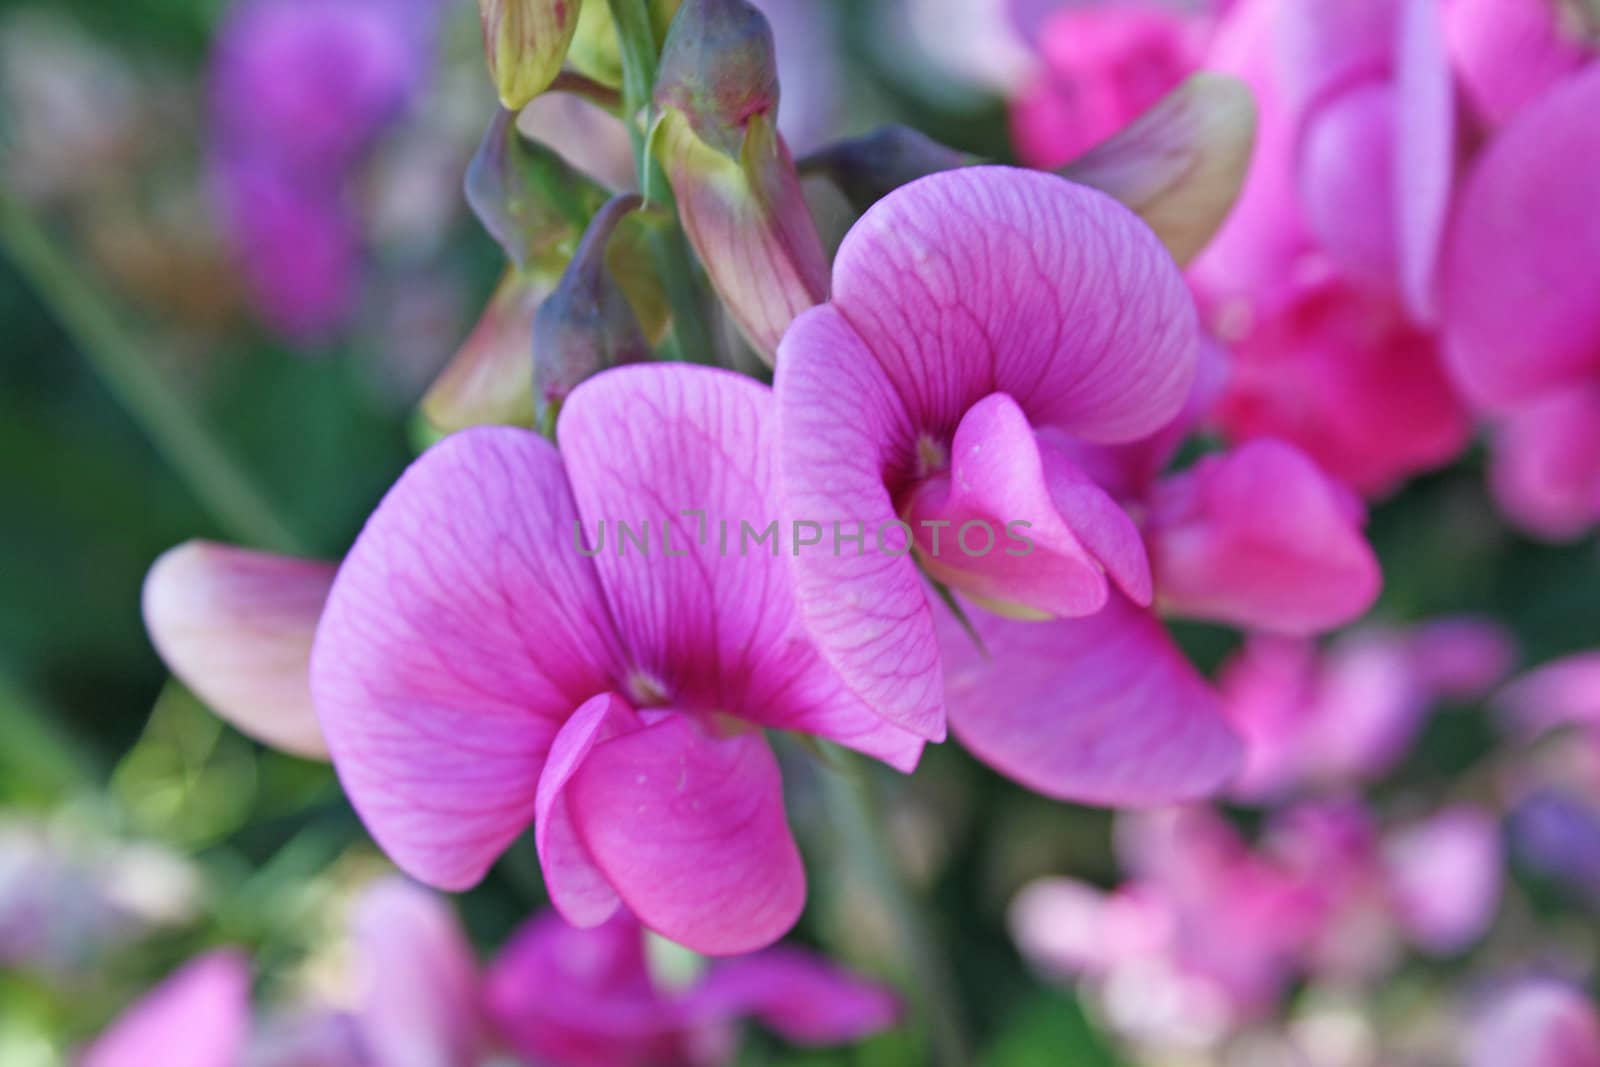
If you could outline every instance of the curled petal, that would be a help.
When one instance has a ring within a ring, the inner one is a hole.
[[[1059,172],[1065,178],[1103,190],[1129,207],[1154,230],[1180,265],[1190,263],[1223,224],[1241,191],[1250,162],[1256,127],[1256,105],[1248,85],[1231,76],[1209,72],[1193,75],[1114,136],[1073,161]]]
[[[1114,594],[1102,612],[1087,618],[1049,622],[1020,622],[981,613],[972,620],[983,650],[951,619],[943,619],[941,630],[951,728],[974,756],[1026,787],[1057,799],[1111,806],[1148,806],[1207,796],[1222,786],[1239,767],[1241,746],[1224,719],[1218,698],[1154,616]]]
[[[568,786],[571,816],[594,861],[623,900],[646,926],[705,955],[734,955],[766,947],[793,927],[805,900],[805,875],[785,817],[778,766],[764,738],[755,731],[717,739],[684,714],[671,714],[652,726],[599,743],[590,751]]]
[[[224,719],[265,744],[305,757],[326,758],[327,752],[309,689],[309,667],[313,637],[336,570],[334,565],[283,557],[199,541],[170,550],[155,563],[145,581],[142,610],[152,641],[171,670]]]
[[[442,432],[452,432],[476,425],[533,426],[535,413],[530,342],[535,312],[554,287],[554,281],[512,270],[503,277],[482,317],[424,397],[420,410],[431,425]]]
[[[1161,603],[1180,614],[1295,634],[1315,633],[1353,621],[1373,604],[1381,587],[1380,565],[1362,533],[1365,510],[1349,490],[1328,478],[1300,451],[1282,442],[1266,439],[1248,443],[1228,455],[1204,459],[1191,470],[1159,484],[1154,495],[1147,534]]]
[[[551,444],[527,431],[495,427],[457,433],[424,454],[389,492],[354,545],[336,579],[312,652],[312,691],[330,751],[346,791],[376,840],[404,870],[426,883],[453,890],[469,887],[531,822],[543,761],[561,722],[590,696],[610,689],[609,670],[618,657],[597,575],[571,544],[577,516],[560,458]]]

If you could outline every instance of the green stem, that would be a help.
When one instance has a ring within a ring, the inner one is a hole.
[[[825,745],[829,765],[821,770],[826,802],[836,831],[840,834],[851,863],[866,875],[894,921],[899,958],[912,985],[914,1007],[931,1044],[931,1063],[962,1066],[971,1062],[970,1050],[953,976],[925,906],[905,885],[884,832],[885,821],[878,800],[871,766],[857,754],[831,744]]]
[[[648,203],[658,203],[670,211],[674,204],[671,188],[651,153],[648,120],[642,128],[638,119],[651,110],[659,52],[644,0],[607,0],[618,38],[623,67],[623,115],[633,149],[640,188]],[[681,358],[696,362],[717,363],[716,350],[705,323],[703,294],[696,283],[693,260],[680,227],[676,226],[649,242],[673,315],[673,329]]]
[[[171,467],[183,478],[200,502],[231,538],[284,553],[304,551],[300,541],[246,474],[225,451],[181,395],[149,363],[103,293],[73,265],[44,229],[8,190],[0,189],[0,249],[14,264],[78,350],[83,354]]]

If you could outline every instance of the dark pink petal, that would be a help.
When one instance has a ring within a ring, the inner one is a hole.
[[[1392,834],[1384,844],[1386,871],[1398,915],[1413,942],[1426,951],[1440,956],[1458,953],[1482,936],[1493,920],[1500,901],[1505,861],[1497,821],[1489,814],[1477,809],[1459,806],[1443,810],[1424,821]]]
[[[1416,627],[1410,632],[1408,652],[1421,685],[1442,699],[1467,701],[1479,699],[1507,677],[1518,661],[1518,648],[1514,637],[1504,625],[1490,618],[1465,615],[1432,620]]]
[[[640,707],[653,704],[716,710],[764,725],[820,734],[909,770],[920,755],[922,740],[876,713],[832,671],[804,632],[784,557],[796,551],[832,556],[832,527],[818,546],[794,549],[792,531],[781,529],[776,466],[776,414],[771,390],[737,374],[681,365],[622,367],[576,389],[563,410],[558,432],[587,537],[593,542],[603,521],[610,533],[595,560],[631,671],[624,694]],[[646,539],[646,548],[622,540],[621,522]],[[764,542],[758,540],[771,524],[776,529]]]
[[[1489,480],[1497,503],[1508,518],[1521,529],[1541,539],[1560,542],[1579,538],[1600,521],[1600,386],[1586,383],[1548,393],[1513,412],[1496,430]]]
[[[785,817],[778,765],[764,739],[757,731],[716,738],[686,715],[673,712],[652,726],[602,742],[592,749],[569,784],[570,812],[585,845],[620,897],[646,926],[705,955],[731,955],[766,947],[793,927],[805,900],[805,875]]]
[[[1450,55],[1466,95],[1480,116],[1495,126],[1505,122],[1595,55],[1595,49],[1582,43],[1573,27],[1564,27],[1561,3],[1506,3],[1502,0],[1451,0],[1442,6]]]
[[[590,856],[572,820],[565,789],[595,744],[642,727],[637,715],[621,697],[607,693],[592,698],[578,709],[556,735],[539,782],[536,803],[536,842],[547,891],[557,909],[568,922],[587,927],[606,921],[620,907],[620,900]]]
[[[793,585],[809,634],[854,692],[893,724],[933,742],[945,737],[943,697],[937,646],[923,580],[909,557],[911,546],[884,481],[884,469],[914,463],[915,434],[902,403],[876,360],[838,310],[828,305],[798,318],[781,346],[775,386],[779,401],[780,453],[784,482],[783,525],[811,521],[825,530],[866,531],[868,552],[803,551],[790,559]]]
[[[1600,177],[1600,65],[1564,81],[1518,115],[1485,149],[1463,186],[1442,262],[1442,307],[1446,353],[1459,385],[1473,402],[1488,411],[1506,412],[1554,387],[1590,380],[1600,369],[1600,305],[1588,281],[1600,273],[1600,213],[1593,208]]]
[[[687,995],[681,1007],[689,1018],[717,1020],[752,1016],[792,1045],[821,1046],[857,1042],[896,1025],[900,1015],[900,1001],[891,989],[846,972],[818,955],[797,948],[779,947],[715,965],[702,983]]]
[[[1317,109],[1361,81],[1387,76],[1391,69],[1402,0],[1347,0],[1336,4],[1299,3],[1274,5],[1273,33],[1280,71],[1289,100],[1304,114],[1314,119]]]
[[[976,757],[1030,789],[1058,799],[1112,806],[1147,806],[1214,793],[1236,770],[1241,756],[1240,744],[1226,724],[1215,694],[1154,617],[1115,594],[1099,614],[1082,619],[1025,623],[976,612],[972,621],[987,650],[982,651],[953,619],[944,619],[941,627],[951,728]]]
[[[1438,260],[1455,181],[1456,108],[1455,85],[1444,38],[1441,7],[1437,0],[1403,0],[1394,88],[1396,149],[1394,189],[1401,293],[1414,320],[1431,324],[1436,314],[1436,277]]]
[[[148,1067],[157,1063],[167,1067],[238,1067],[250,1026],[250,977],[248,961],[232,950],[214,952],[190,962],[123,1014],[84,1052],[79,1067]]]
[[[143,585],[143,613],[150,636],[168,667],[221,717],[262,743],[310,758],[325,758],[327,753],[309,689],[309,664],[313,637],[335,573],[334,565],[195,541],[170,550],[153,565]]]
[[[1156,486],[1147,532],[1160,602],[1173,613],[1294,634],[1314,633],[1350,622],[1370,608],[1382,586],[1379,565],[1363,534],[1364,508],[1348,489],[1326,477],[1302,452],[1280,441],[1262,438],[1223,456],[1207,457],[1190,470]]]
[[[451,436],[412,465],[373,515],[341,568],[319,628],[312,663],[312,689],[325,735],[345,789],[379,844],[411,875],[444,889],[471,886],[534,818],[536,788],[546,754],[563,719],[592,695],[613,688],[609,669],[618,659],[603,596],[593,567],[574,550],[575,509],[556,449],[533,433],[509,428],[483,428]]]
[[[389,878],[366,889],[356,905],[351,931],[356,953],[354,978],[361,997],[357,1010],[364,1046],[375,1062],[396,1067],[476,1067],[484,1041],[476,958],[454,913],[443,899],[401,878]]]
[[[1018,607],[1049,616],[1070,617],[1092,614],[1104,605],[1109,589],[1100,567],[1085,549],[1052,495],[1039,445],[1025,415],[1009,396],[994,393],[969,409],[955,432],[949,471],[922,481],[902,512],[915,531],[920,560],[931,576],[988,605]],[[1082,477],[1063,487],[1062,503],[1073,504],[1080,485],[1095,488]],[[1070,469],[1071,462],[1060,456],[1056,463]],[[1087,506],[1094,507],[1100,500],[1091,495]],[[1110,511],[1121,512],[1106,500]]]
[[[1130,441],[1160,428],[1181,410],[1194,376],[1199,344],[1193,306],[1173,261],[1152,232],[1112,198],[1050,175],[998,167],[975,167],[937,174],[903,187],[877,204],[847,235],[835,262],[833,305],[856,332],[895,389],[915,429],[949,438],[966,409],[994,391],[1012,395],[1035,427],[1054,425],[1092,442]],[[817,358],[807,345],[791,345],[796,360]]]
[[[1466,1034],[1463,1050],[1468,1067],[1587,1067],[1600,1067],[1600,1016],[1590,998],[1581,991],[1553,981],[1530,980],[1497,995],[1495,1000],[1477,1012]]]

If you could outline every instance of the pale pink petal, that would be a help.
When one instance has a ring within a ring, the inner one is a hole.
[[[883,477],[885,467],[909,468],[914,462],[915,434],[903,405],[869,350],[835,307],[824,306],[798,318],[781,345],[776,381],[779,404],[780,455],[785,485],[782,526],[811,521],[825,531],[866,532],[867,552],[803,551],[790,558],[792,582],[809,634],[851,689],[889,721],[929,741],[942,741],[945,735],[943,696],[937,646],[923,580],[909,557],[912,546]]]
[[[1364,509],[1347,489],[1329,479],[1302,452],[1282,442],[1262,438],[1222,456],[1207,457],[1190,470],[1159,484],[1153,497],[1147,533],[1160,603],[1173,613],[1294,634],[1315,633],[1353,621],[1373,604],[1381,585],[1380,565],[1363,535]]]
[[[797,919],[805,899],[805,875],[786,821],[778,766],[762,735],[752,732],[717,739],[685,714],[671,714],[652,726],[602,742],[591,750],[568,785],[570,810],[583,842],[620,897],[646,926],[705,955],[732,955],[765,947],[786,933]]]
[[[250,974],[248,962],[238,952],[223,950],[204,955],[184,966],[117,1019],[81,1056],[78,1067],[151,1067],[238,1067],[250,1026]]]
[[[1447,356],[1458,383],[1472,401],[1487,411],[1506,412],[1554,387],[1592,379],[1600,369],[1600,305],[1586,281],[1600,273],[1600,212],[1594,211],[1594,192],[1600,180],[1600,72],[1600,65],[1564,81],[1518,115],[1484,150],[1463,186],[1442,262],[1442,309]]]
[[[1152,958],[1169,948],[1175,931],[1173,914],[1156,896],[1124,889],[1112,895],[1085,883],[1065,878],[1042,878],[1025,886],[1008,908],[1008,923],[1013,939],[1027,960],[1048,976],[1060,979],[1099,975],[1126,961]]]
[[[832,537],[806,550],[781,526],[776,464],[776,413],[771,390],[747,378],[719,370],[661,365],[619,368],[576,389],[563,410],[558,433],[589,543],[601,549],[594,559],[632,671],[624,693],[640,708],[651,705],[712,708],[764,725],[819,733],[909,770],[920,755],[922,740],[884,720],[831,670],[806,635],[789,581],[787,557],[796,551],[832,555]],[[777,528],[764,542],[755,541],[771,524]],[[597,545],[602,521],[610,538]]]
[[[1456,108],[1455,88],[1444,36],[1439,0],[1403,0],[1394,87],[1396,152],[1395,201],[1401,291],[1413,319],[1430,324],[1436,316],[1436,271],[1455,181]]]
[[[1600,651],[1572,655],[1542,666],[1514,681],[1496,699],[1496,704],[1518,724],[1530,730],[1541,731],[1565,725],[1575,725],[1600,728]]]
[[[1484,933],[1492,921],[1500,901],[1505,858],[1496,821],[1491,815],[1471,807],[1452,807],[1393,834],[1383,844],[1390,889],[1400,919],[1414,943],[1426,951],[1438,955],[1452,955],[1468,947]]]
[[[590,856],[572,820],[565,788],[595,744],[641,727],[637,715],[622,698],[610,693],[596,696],[579,708],[557,734],[538,784],[536,820],[536,843],[547,890],[553,903],[567,921],[580,926],[593,926],[606,920],[617,910],[621,902]]]
[[[780,946],[714,966],[703,982],[686,996],[681,1008],[690,1019],[736,1018],[751,1015],[790,1044],[801,1046],[820,1046],[853,1043],[894,1027],[900,1016],[900,1001],[891,989],[842,970],[822,957],[800,949]]]
[[[1111,197],[1046,174],[996,167],[973,167],[933,175],[901,188],[875,205],[848,234],[835,261],[833,305],[857,333],[896,390],[916,429],[949,438],[967,408],[995,391],[1011,395],[1036,427],[1055,425],[1087,440],[1108,444],[1132,440],[1154,431],[1179,413],[1194,377],[1199,347],[1193,304],[1168,253],[1151,231]],[[796,345],[795,359],[815,358],[802,346]]]
[[[372,1058],[386,1067],[476,1067],[485,1036],[480,1016],[477,962],[455,915],[443,899],[396,876],[380,881],[365,890],[356,905],[352,923],[359,1022],[364,1045]]]
[[[1278,64],[1288,98],[1302,113],[1313,118],[1318,107],[1329,102],[1358,81],[1385,76],[1393,60],[1402,0],[1346,0],[1337,4],[1299,3],[1274,5],[1273,33]]]
[[[172,671],[224,719],[261,742],[303,757],[327,758],[309,687],[309,664],[313,638],[335,571],[335,566],[197,541],[170,550],[153,565],[144,583],[143,612],[152,641]]]
[[[1600,521],[1600,387],[1588,382],[1546,394],[1513,412],[1495,431],[1489,481],[1497,503],[1510,521],[1534,537],[1555,542],[1578,539]]]
[[[1600,1067],[1600,1014],[1584,992],[1553,981],[1530,980],[1501,993],[1488,1006],[1476,1011],[1465,1036],[1463,1052],[1470,1067]]]
[[[1026,623],[976,612],[971,621],[984,645],[982,651],[952,618],[941,625],[951,728],[978,759],[1031,789],[1058,799],[1112,806],[1146,806],[1206,795],[1220,788],[1238,768],[1241,745],[1224,720],[1217,696],[1153,616],[1114,594],[1100,613],[1084,619]]]
[[[340,570],[319,629],[312,662],[312,692],[345,791],[380,845],[406,872],[436,887],[457,890],[471,886],[533,819],[537,785],[547,750],[564,718],[591,696],[615,688],[608,673],[618,658],[598,577],[573,545],[577,514],[557,452],[534,433],[508,428],[482,428],[451,436],[414,463],[374,513]]]
[[[1565,26],[1562,3],[1507,3],[1503,0],[1450,0],[1442,4],[1450,56],[1468,99],[1483,118],[1496,125],[1506,121],[1596,54],[1594,47],[1581,43],[1577,25]]]

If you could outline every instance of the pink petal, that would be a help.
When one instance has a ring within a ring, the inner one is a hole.
[[[605,522],[611,538],[594,559],[633,674],[629,695],[641,707],[654,704],[717,710],[764,725],[821,734],[910,770],[921,753],[921,739],[893,725],[844,685],[806,635],[787,574],[792,532],[780,529],[763,544],[754,539],[780,519],[772,391],[742,376],[700,368],[656,365],[622,368],[594,379],[573,393],[563,411],[558,433],[590,543]],[[646,534],[647,556],[632,542],[619,542],[621,522]],[[810,553],[831,554],[831,543],[809,549]]]
[[[1413,941],[1426,951],[1438,955],[1453,955],[1468,947],[1482,935],[1493,920],[1500,901],[1505,860],[1496,821],[1489,814],[1472,808],[1458,807],[1443,810],[1424,821],[1393,834],[1384,844],[1387,873],[1399,916]]]
[[[765,947],[791,929],[804,904],[806,878],[785,818],[778,764],[758,732],[717,739],[684,714],[671,714],[652,726],[602,742],[592,749],[569,784],[571,813],[583,842],[620,897],[646,926],[705,955],[732,955]]]
[[[616,694],[602,694],[585,703],[562,727],[553,744],[537,788],[536,841],[547,890],[554,905],[568,922],[587,927],[604,922],[617,910],[621,901],[594,863],[573,822],[565,789],[594,745],[641,727],[636,713]]]
[[[1365,511],[1348,490],[1326,477],[1302,452],[1282,442],[1262,438],[1223,456],[1205,458],[1191,470],[1160,483],[1152,499],[1148,536],[1161,604],[1174,613],[1295,634],[1313,633],[1346,624],[1363,614],[1375,601],[1381,585],[1380,565],[1361,532]]]
[[[1450,57],[1468,98],[1481,116],[1494,125],[1504,123],[1597,53],[1563,25],[1563,12],[1560,3],[1506,3],[1502,0],[1450,0],[1442,5]]]
[[[1479,699],[1506,677],[1517,663],[1519,654],[1515,638],[1504,625],[1490,618],[1464,615],[1431,620],[1412,629],[1409,640],[1409,653],[1419,680],[1430,691],[1445,699],[1468,701]]]
[[[901,1014],[900,1001],[892,990],[844,971],[818,955],[796,948],[778,947],[716,965],[702,983],[688,994],[682,1008],[690,1018],[725,1019],[751,1015],[792,1045],[821,1046],[854,1043],[895,1026]]]
[[[1454,184],[1456,126],[1455,85],[1444,38],[1441,7],[1437,0],[1403,0],[1394,88],[1397,167],[1393,189],[1399,240],[1398,252],[1401,290],[1413,319],[1430,324],[1436,316],[1436,272]]]
[[[335,573],[335,566],[196,541],[171,549],[153,565],[145,581],[142,612],[153,643],[174,673],[225,720],[264,743],[307,758],[325,758],[327,753],[309,689],[309,665],[313,636]]]
[[[1170,257],[1155,236],[1125,208],[1105,195],[1045,174],[998,167],[975,167],[936,174],[901,188],[875,205],[847,235],[835,262],[833,304],[858,334],[897,392],[916,430],[951,434],[967,408],[995,391],[1011,395],[1036,427],[1053,425],[1100,444],[1130,441],[1160,428],[1181,410],[1194,376],[1199,346],[1192,302]],[[796,359],[816,358],[807,345],[792,345]]]
[[[1305,126],[1301,155],[1301,190],[1307,223],[1323,251],[1350,277],[1389,291],[1398,286],[1398,211],[1402,202],[1397,187],[1397,95],[1388,82],[1374,81],[1354,86],[1323,106]]]
[[[532,820],[542,762],[562,720],[593,694],[613,689],[608,667],[617,659],[604,597],[593,569],[574,549],[575,509],[557,451],[536,434],[509,428],[482,428],[451,436],[414,463],[374,513],[339,572],[318,632],[312,663],[312,688],[325,734],[346,791],[379,844],[405,871],[430,884],[455,891],[472,885]]]
[[[1024,414],[1009,396],[994,393],[969,409],[955,433],[949,473],[924,480],[903,512],[915,530],[919,557],[930,575],[985,603],[1015,605],[1051,616],[1070,617],[1092,614],[1104,605],[1109,588],[1098,564],[1087,552],[1053,498],[1038,444]],[[1064,456],[1056,462],[1070,468]],[[1074,493],[1077,484],[1063,488]]]
[[[1562,83],[1518,115],[1485,149],[1464,184],[1442,264],[1442,307],[1447,357],[1460,386],[1474,403],[1489,411],[1507,411],[1551,388],[1591,379],[1600,369],[1600,304],[1585,281],[1600,273],[1600,214],[1594,210],[1594,190],[1600,186],[1600,124],[1593,120],[1600,107],[1599,65]]]
[[[980,613],[971,619],[988,653],[979,650],[954,619],[945,619],[941,628],[951,726],[964,745],[979,759],[1028,788],[1054,798],[1108,806],[1145,806],[1201,796],[1214,792],[1238,769],[1240,744],[1225,722],[1216,696],[1153,615],[1114,595],[1100,613],[1089,618],[1040,623],[1015,621]]]
[[[365,1047],[374,1061],[389,1067],[475,1067],[483,1042],[476,960],[454,913],[442,899],[400,878],[388,878],[366,889],[356,905],[352,934],[357,953],[355,978],[359,992],[358,1014]]]
[[[1516,722],[1529,730],[1542,731],[1565,725],[1577,725],[1600,729],[1600,652],[1587,652],[1569,656],[1540,667],[1517,679],[1496,698],[1496,704]]]
[[[158,1063],[166,1067],[236,1067],[244,1050],[250,1023],[250,975],[248,962],[237,952],[225,950],[207,954],[185,965],[121,1016],[88,1048],[79,1062],[80,1067],[146,1067]]]
[[[1552,981],[1533,980],[1520,984],[1498,995],[1494,1002],[1476,1013],[1467,1033],[1464,1050],[1468,1067],[1504,1067],[1513,1063],[1520,1067],[1600,1067],[1600,1016],[1590,999],[1580,991]]]
[[[784,339],[777,369],[781,461],[785,486],[782,523],[815,522],[824,530],[864,531],[871,540],[868,553],[802,552],[789,560],[793,585],[809,635],[850,688],[891,723],[930,741],[945,739],[942,684],[937,647],[922,578],[909,557],[910,543],[893,525],[899,519],[882,474],[886,465],[908,463],[915,437],[904,408],[880,366],[838,310],[829,305],[800,316]]]
[[[1496,430],[1489,480],[1499,507],[1516,526],[1540,539],[1557,542],[1578,539],[1600,521],[1600,386],[1585,383],[1549,393],[1512,413]]]

